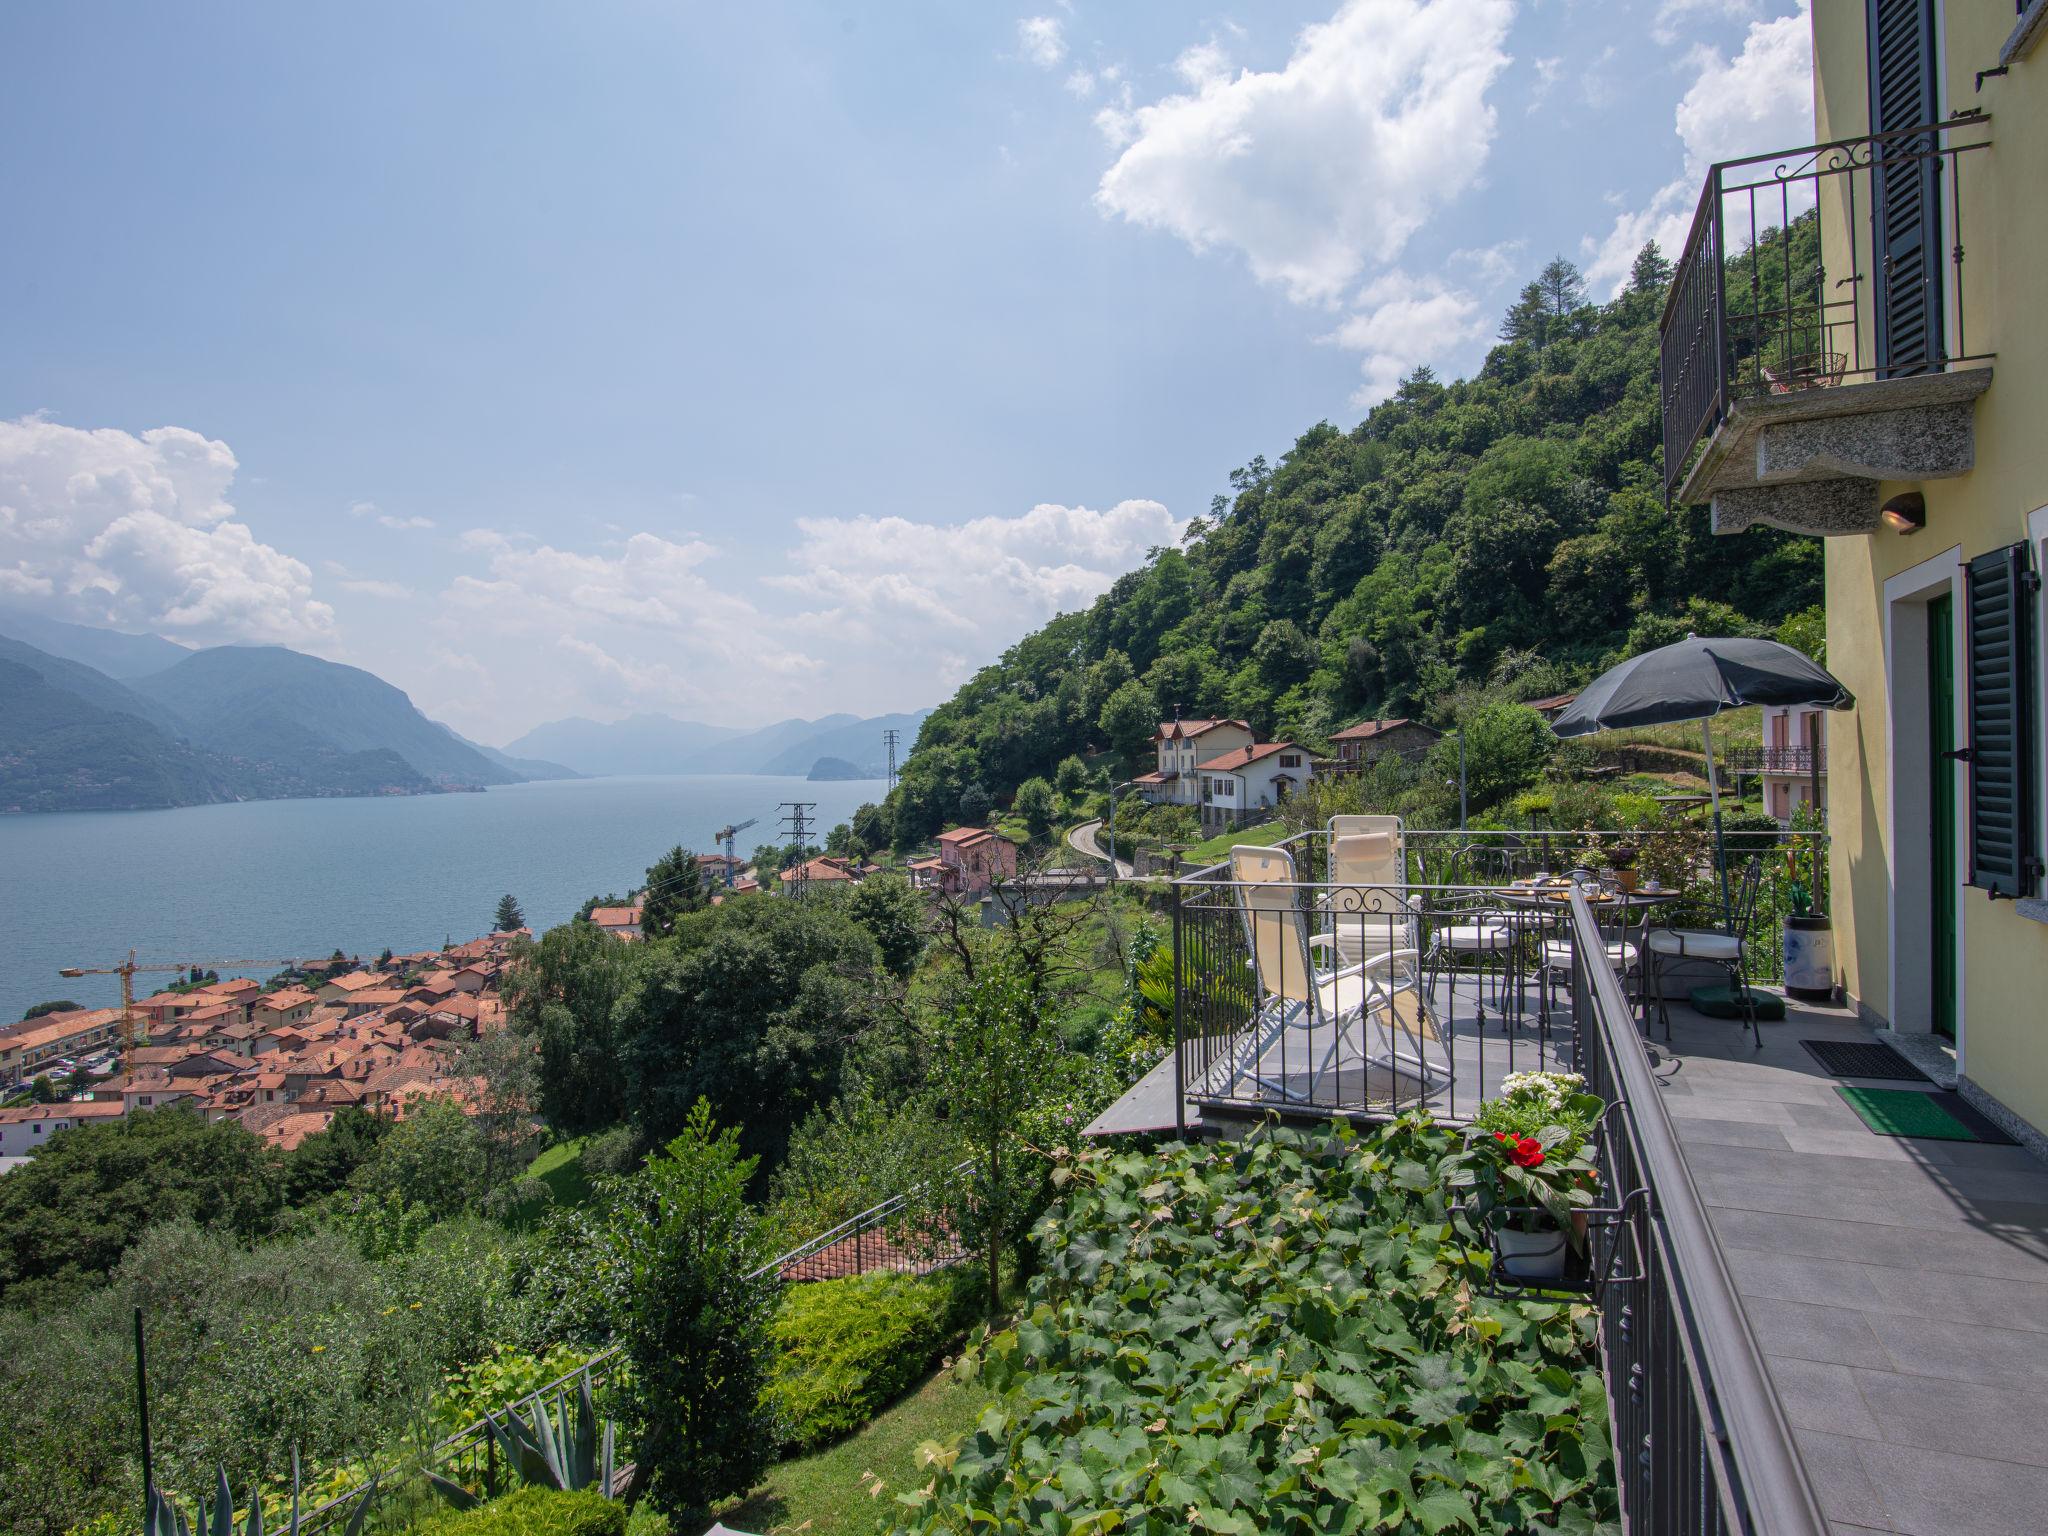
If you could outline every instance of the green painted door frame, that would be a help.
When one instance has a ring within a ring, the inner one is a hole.
[[[1956,835],[1957,765],[1951,754],[1955,748],[1956,691],[1952,597],[1946,593],[1927,604],[1929,681],[1928,724],[1931,783],[1931,1026],[1935,1032],[1952,1040],[1956,1037],[1958,868]]]

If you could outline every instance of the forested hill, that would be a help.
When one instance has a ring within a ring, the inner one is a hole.
[[[1178,550],[1160,550],[1085,611],[1060,616],[988,665],[925,722],[892,804],[894,832],[907,843],[956,818],[960,793],[976,782],[999,799],[1072,753],[1109,748],[1135,755],[1160,717],[1225,714],[1250,719],[1259,731],[1320,746],[1330,731],[1369,713],[1447,715],[1461,685],[1496,682],[1522,698],[1572,687],[1611,659],[1697,631],[1762,633],[1822,599],[1820,543],[1763,529],[1731,538],[1710,535],[1704,514],[1662,502],[1657,323],[1669,269],[1652,246],[1640,256],[1628,290],[1607,306],[1591,305],[1571,264],[1555,261],[1523,292],[1476,378],[1445,384],[1420,368],[1350,432],[1319,422],[1272,465],[1260,456],[1234,474]]]

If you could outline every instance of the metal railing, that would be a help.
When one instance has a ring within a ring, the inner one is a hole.
[[[968,1253],[942,1212],[917,1210],[913,1201],[923,1186],[895,1196],[802,1243],[776,1259],[771,1266],[785,1283],[800,1283],[882,1271],[923,1275],[962,1261]],[[949,1171],[954,1178],[971,1171],[973,1163],[966,1160]]]
[[[1962,157],[1989,146],[1988,115],[1972,113],[1939,123],[1716,164],[1709,170],[1683,252],[1675,267],[1659,331],[1666,497],[1684,481],[1696,449],[1715,432],[1737,400],[1907,373],[1937,372],[1994,355],[1971,350],[1965,330]],[[1931,228],[1950,245],[1943,264],[1930,252],[1928,271],[1947,274],[1910,299],[1926,308],[1922,328],[1879,323],[1880,287],[1909,282],[1912,265],[1874,257],[1886,178],[1920,177]],[[1822,199],[1830,200],[1829,228],[1810,241],[1788,235],[1802,221],[1816,218]]]
[[[915,1190],[898,1194],[775,1257],[750,1273],[750,1280],[773,1273],[786,1285],[882,1271],[925,1274],[962,1262],[969,1255],[944,1219],[909,1211]],[[517,1473],[502,1467],[498,1443],[487,1419],[480,1418],[426,1448],[415,1457],[384,1468],[378,1474],[379,1499],[429,1496],[424,1486],[429,1470],[489,1498],[507,1490]],[[614,1342],[565,1375],[495,1410],[501,1418],[514,1410],[528,1411],[535,1403],[553,1405],[558,1395],[572,1392],[586,1379],[595,1395],[622,1363],[622,1346]],[[312,1536],[347,1522],[368,1483],[368,1479],[308,1510],[299,1523],[300,1536]],[[950,1170],[956,1177],[973,1168],[970,1160]]]
[[[1624,1530],[1649,1536],[1820,1536],[1827,1528],[1687,1165],[1615,968],[1605,960],[1600,920],[1582,892],[1569,900],[1577,1071],[1610,1107],[1596,1136],[1597,1162],[1619,1216],[1595,1229],[1594,1271],[1614,1276],[1595,1293]]]
[[[1577,1015],[1564,1005],[1572,961],[1564,881],[1573,877],[1600,892],[1608,946],[1638,985],[1650,926],[1719,927],[1723,889],[1710,829],[1656,831],[1404,832],[1399,864],[1367,874],[1332,865],[1330,835],[1318,829],[1181,876],[1171,884],[1178,1104],[1201,1112],[1389,1116],[1420,1108],[1452,1123],[1468,1120],[1508,1073],[1561,1068],[1577,1048]],[[1782,976],[1782,931],[1797,885],[1824,911],[1827,874],[1824,833],[1775,829],[1726,833],[1731,884],[1752,859],[1762,864],[1746,948],[1746,975],[1759,982]],[[1667,993],[1723,978],[1668,965],[1653,974]]]
[[[1754,773],[1808,774],[1817,771],[1823,774],[1827,772],[1826,748],[1792,747],[1739,747],[1726,749],[1722,761],[1731,772]]]

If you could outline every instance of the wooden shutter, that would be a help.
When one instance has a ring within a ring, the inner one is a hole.
[[[1881,377],[1937,371],[1944,357],[1942,314],[1940,171],[1935,133],[1882,142],[1873,149],[1876,362]],[[1939,117],[1934,0],[1867,0],[1871,132],[1882,135],[1937,123]]]
[[[2032,895],[2041,869],[2035,830],[2034,592],[2039,588],[2026,543],[1987,552],[1969,562],[1966,581],[1966,628],[1969,743],[1969,884],[2000,898]]]

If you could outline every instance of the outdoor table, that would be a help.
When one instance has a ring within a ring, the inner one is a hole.
[[[1510,947],[1515,1018],[1520,1019],[1521,988],[1526,984],[1523,939],[1540,933],[1551,915],[1566,912],[1573,887],[1571,883],[1539,883],[1523,881],[1489,888],[1489,894],[1501,900],[1514,940]],[[1680,899],[1682,893],[1675,889],[1630,889],[1589,886],[1583,889],[1598,918],[1644,912]]]

